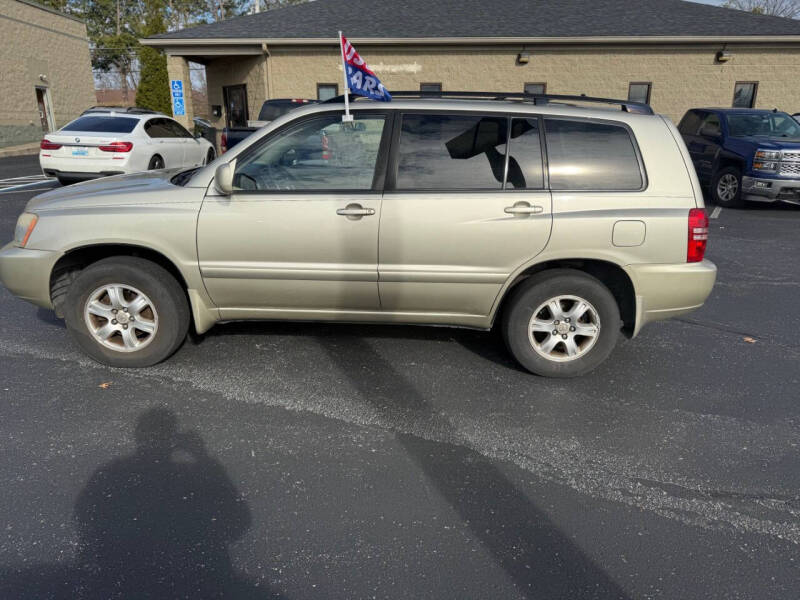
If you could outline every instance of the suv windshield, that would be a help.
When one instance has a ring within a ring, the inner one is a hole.
[[[110,133],[131,133],[139,121],[137,118],[122,117],[93,116],[82,116],[62,128],[63,131],[97,132]]]
[[[744,113],[727,115],[730,135],[735,137],[758,136],[800,139],[800,124],[787,114],[778,112],[779,113]]]

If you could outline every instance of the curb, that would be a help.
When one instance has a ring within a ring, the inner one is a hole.
[[[40,144],[36,143],[22,145],[0,148],[0,158],[38,154]]]

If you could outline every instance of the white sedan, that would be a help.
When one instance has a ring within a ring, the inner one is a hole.
[[[40,163],[43,173],[47,176],[56,177],[62,185],[105,176],[168,168],[200,166],[215,160],[214,146],[206,139],[194,136],[175,120],[163,114],[141,109],[121,109],[91,109],[57,131],[46,135],[40,145]]]

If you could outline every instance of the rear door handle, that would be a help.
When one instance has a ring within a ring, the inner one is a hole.
[[[358,219],[364,216],[375,215],[375,209],[369,208],[365,208],[361,205],[356,203],[350,203],[346,207],[337,209],[336,214],[341,216],[345,216],[351,219]]]
[[[505,207],[504,212],[510,214],[537,214],[543,212],[543,207],[538,205],[534,205],[532,206],[526,202],[519,202],[509,207]]]

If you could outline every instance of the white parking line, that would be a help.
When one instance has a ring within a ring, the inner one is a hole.
[[[6,183],[10,183],[21,180],[37,180],[48,179],[47,175],[39,174],[30,175],[0,179],[0,184]]]
[[[717,219],[721,213],[722,207],[718,206],[716,206],[712,212],[710,216],[711,219]]]
[[[29,183],[25,183],[7,187],[0,187],[0,195],[16,193],[28,190],[43,190],[52,189],[56,184],[55,179],[48,179]]]

